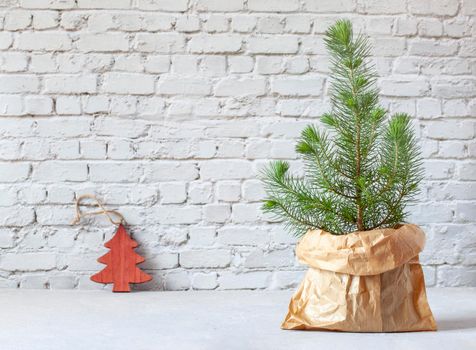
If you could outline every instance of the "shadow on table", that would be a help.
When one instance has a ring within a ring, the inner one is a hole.
[[[476,316],[471,316],[471,317],[455,319],[445,319],[435,320],[437,321],[438,331],[453,330],[476,329]]]

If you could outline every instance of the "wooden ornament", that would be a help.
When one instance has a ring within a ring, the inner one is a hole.
[[[146,260],[133,250],[139,245],[136,241],[131,238],[121,223],[112,239],[105,243],[105,247],[109,248],[110,251],[98,259],[98,262],[108,265],[103,270],[91,277],[92,281],[100,283],[113,283],[113,292],[130,292],[130,283],[142,283],[150,281],[153,278],[136,266]]]

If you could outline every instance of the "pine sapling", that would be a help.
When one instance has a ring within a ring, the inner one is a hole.
[[[376,86],[376,71],[369,62],[370,48],[368,38],[361,34],[354,36],[351,23],[341,19],[328,29],[325,36],[325,42],[331,58],[332,74],[330,93],[331,111],[320,117],[322,128],[312,125],[306,126],[295,149],[303,159],[305,166],[305,177],[292,176],[289,172],[289,164],[284,161],[273,162],[263,171],[262,178],[267,194],[263,209],[284,220],[289,230],[298,236],[302,235],[309,229],[321,229],[336,235],[387,227],[394,227],[404,221],[406,216],[405,207],[416,197],[422,176],[421,158],[409,116],[401,112],[388,118],[386,110],[378,105],[378,90]]]

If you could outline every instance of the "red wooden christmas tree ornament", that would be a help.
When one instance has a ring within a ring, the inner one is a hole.
[[[130,283],[142,283],[152,280],[151,276],[139,269],[136,265],[145,261],[145,259],[133,250],[139,245],[136,241],[131,238],[122,224],[119,224],[118,228],[112,239],[105,243],[105,247],[109,248],[110,251],[98,259],[98,262],[108,265],[103,270],[91,277],[92,281],[100,283],[113,283],[113,292],[130,292]]]

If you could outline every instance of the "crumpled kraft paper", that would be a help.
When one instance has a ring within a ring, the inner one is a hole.
[[[288,313],[282,325],[283,329],[330,330],[356,332],[392,332],[437,330],[436,324],[427,300],[423,272],[417,256],[423,250],[425,239],[424,232],[416,225],[406,224],[394,229],[381,229],[351,233],[346,235],[337,236],[320,230],[310,230],[298,243],[296,251],[299,261],[310,266],[301,284],[291,300]]]

